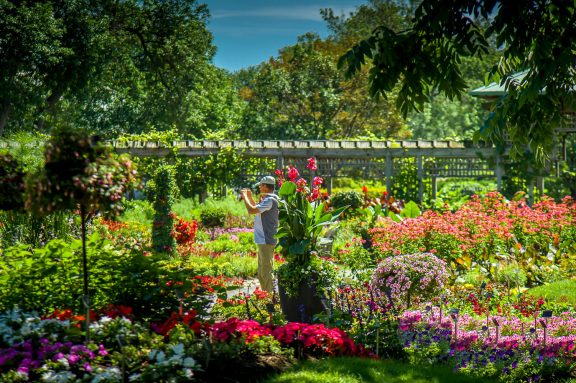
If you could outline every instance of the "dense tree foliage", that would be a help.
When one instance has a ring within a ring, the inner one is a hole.
[[[389,0],[371,0],[348,15],[336,15],[332,9],[322,9],[321,13],[331,33],[325,40],[311,34],[300,37],[298,44],[284,48],[277,57],[268,62],[235,74],[240,86],[240,93],[246,104],[240,137],[323,139],[363,138],[368,139],[469,139],[478,130],[485,112],[481,106],[481,101],[464,94],[461,99],[451,100],[435,91],[431,104],[421,113],[409,113],[406,119],[402,117],[393,102],[401,88],[397,86],[389,89],[386,97],[376,101],[368,94],[370,71],[368,67],[359,68],[358,72],[348,78],[336,67],[336,61],[350,47],[369,36],[374,29],[383,24],[393,31],[401,31],[411,28],[415,6],[409,2]],[[483,74],[493,63],[497,55],[493,53],[483,58],[471,57],[464,60],[463,77],[473,86],[481,86]]]
[[[198,5],[195,0],[147,1],[44,0],[35,2],[0,0],[0,112],[0,131],[39,128],[57,125],[63,120],[107,134],[144,131],[152,127],[162,130],[174,127],[185,134],[202,135],[224,121],[235,121],[228,115],[235,106],[229,81],[222,71],[214,68],[210,62],[215,51],[210,33],[205,26],[209,15],[206,5]],[[221,111],[222,115],[214,116],[213,110]]]
[[[459,66],[464,57],[481,57],[488,52],[491,39],[501,48],[503,58],[486,74],[505,86],[508,94],[498,99],[481,132],[486,137],[500,140],[506,131],[515,144],[515,149],[522,150],[528,144],[540,158],[554,143],[553,130],[563,123],[562,112],[567,109],[575,110],[576,100],[574,90],[576,86],[576,41],[572,38],[576,33],[576,7],[574,3],[561,0],[526,2],[508,2],[493,0],[423,0],[415,11],[414,23],[410,28],[397,31],[384,24],[375,29],[371,35],[359,42],[342,57],[340,64],[346,67],[349,75],[353,75],[365,66],[370,67],[370,90],[372,95],[383,95],[399,86],[398,106],[405,115],[415,109],[421,109],[435,90],[452,99],[459,97],[467,90],[467,80]],[[513,77],[519,71],[525,71],[524,78]]]
[[[370,98],[366,91],[365,77],[360,75],[346,81],[336,66],[337,57],[343,52],[343,47],[331,41],[324,41],[314,35],[305,35],[300,38],[298,44],[283,49],[277,58],[261,65],[251,72],[242,74],[241,78],[248,79],[240,90],[241,96],[247,103],[240,136],[245,137],[292,139],[330,139],[373,136],[385,138],[396,137],[408,135],[405,124],[393,107],[384,102],[378,102]]]

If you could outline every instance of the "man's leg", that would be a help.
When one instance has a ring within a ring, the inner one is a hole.
[[[271,295],[273,292],[273,253],[275,245],[263,244],[258,244],[258,278],[260,283],[261,289],[270,293]]]

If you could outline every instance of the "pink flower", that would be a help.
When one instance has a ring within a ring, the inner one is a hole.
[[[308,163],[306,167],[311,170],[314,171],[318,170],[317,169],[316,163],[316,159],[313,157],[311,157],[307,159]]]
[[[321,178],[323,177],[316,176],[315,178],[314,176],[313,183],[312,181],[313,186],[318,186],[320,185],[325,181]]]
[[[290,167],[287,174],[290,181],[294,182],[299,176],[299,174],[298,170],[294,167],[290,166]]]

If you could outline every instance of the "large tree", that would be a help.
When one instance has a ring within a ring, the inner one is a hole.
[[[129,0],[125,1],[105,0],[52,0],[30,1],[0,0],[0,129],[0,133],[5,129],[30,129],[32,125],[42,130],[48,121],[52,127],[63,119],[103,132],[130,131],[141,131],[152,126],[161,129],[175,127],[184,132],[190,132],[190,121],[195,121],[197,112],[189,102],[197,102],[203,82],[212,83],[219,77],[210,62],[215,51],[210,33],[206,27],[208,12],[206,6],[197,4],[195,0]],[[198,127],[192,134],[200,134],[202,127]]]
[[[527,144],[541,159],[554,145],[554,129],[563,124],[563,111],[576,109],[576,39],[576,6],[573,1],[559,0],[515,1],[475,0],[423,0],[416,9],[412,27],[397,31],[385,25],[378,26],[369,37],[359,42],[341,58],[340,64],[346,67],[349,75],[355,74],[364,66],[370,66],[370,94],[384,96],[395,87],[400,86],[397,102],[398,107],[405,115],[415,109],[421,109],[435,90],[456,99],[469,89],[459,65],[463,58],[484,56],[489,51],[492,42],[502,51],[502,57],[487,74],[488,79],[498,81],[506,87],[507,94],[495,102],[492,112],[481,130],[482,136],[501,141],[505,131],[515,144],[514,148],[523,151]],[[520,81],[516,74],[523,71]]]
[[[242,81],[241,96],[246,102],[242,129],[239,133],[243,138],[256,137],[271,139],[333,139],[366,137],[385,138],[393,138],[406,137],[409,133],[404,122],[392,104],[371,99],[366,90],[366,76],[360,75],[347,80],[337,68],[337,59],[344,51],[345,47],[337,42],[321,39],[317,36],[309,34],[300,37],[298,44],[283,48],[278,57],[251,70],[241,73],[238,78]]]

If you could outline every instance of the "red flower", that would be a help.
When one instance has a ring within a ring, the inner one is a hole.
[[[324,181],[322,177],[317,176],[315,177],[314,178],[312,184],[313,186],[317,186],[321,185]]]

